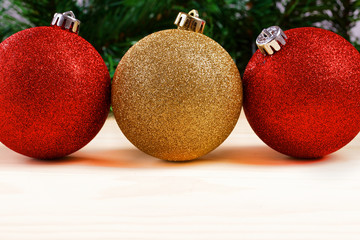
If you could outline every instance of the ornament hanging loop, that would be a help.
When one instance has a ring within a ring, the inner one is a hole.
[[[60,13],[55,13],[51,23],[52,26],[56,26],[55,25],[60,27],[63,29],[68,30],[71,32],[78,34],[80,25],[80,21],[79,20],[75,18],[75,14],[71,11],[66,11],[68,12]]]
[[[287,37],[280,27],[276,26],[272,26],[270,27],[262,30],[262,31],[256,40],[256,44],[263,55],[271,55],[280,50],[281,49],[281,45],[285,45],[286,43],[285,39],[287,39]]]
[[[197,10],[193,9],[194,10],[191,10],[188,14],[193,17],[199,18],[199,14]]]
[[[174,23],[174,24],[178,26],[178,29],[191,31],[199,33],[203,33],[206,22],[203,19],[199,18],[199,14],[197,10],[193,9],[188,14],[183,12],[180,12],[177,17]]]

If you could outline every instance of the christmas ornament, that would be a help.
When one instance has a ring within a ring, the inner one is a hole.
[[[255,53],[248,64],[244,74],[244,111],[249,122],[254,131],[267,145],[284,154],[299,158],[318,158],[338,150],[349,142],[356,136],[360,129],[360,54],[349,42],[335,33],[326,30],[310,27],[293,29],[283,32],[278,26],[265,29],[259,36],[256,42],[260,50]]]
[[[91,44],[77,35],[80,23],[71,11],[55,15],[50,27],[37,27],[24,30],[11,36],[1,43],[0,48],[0,141],[11,149],[26,156],[43,159],[57,158],[70,154],[86,145],[98,132],[104,123],[108,113],[110,104],[110,77],[105,64],[101,57]]]
[[[239,117],[242,101],[242,89],[240,76],[237,68],[231,57],[218,43],[202,34],[206,22],[199,18],[196,10],[192,10],[189,14],[180,12],[175,22],[180,29],[159,31],[144,38],[134,45],[124,56],[119,64],[115,73],[112,85],[112,104],[115,117],[119,126],[126,137],[138,148],[148,154],[161,159],[178,161],[195,159],[213,150],[223,142],[233,129]]]

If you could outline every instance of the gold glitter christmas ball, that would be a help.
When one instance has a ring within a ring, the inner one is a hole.
[[[200,33],[176,29],[154,33],[144,38],[134,45],[124,56],[118,66],[115,73],[112,86],[112,106],[117,123],[124,134],[137,148],[148,154],[161,159],[179,161],[195,159],[211,151],[221,144],[230,134],[238,120],[242,104],[242,88],[240,75],[236,66],[229,54],[215,41]]]

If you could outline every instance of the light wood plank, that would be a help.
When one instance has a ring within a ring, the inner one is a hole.
[[[63,160],[49,162],[36,160],[21,156],[0,145],[0,240],[6,240],[71,240],[120,239],[133,240],[141,239],[167,240],[171,239],[282,240],[360,240],[360,141],[359,136],[343,149],[321,160],[311,161],[294,160],[272,150],[263,144],[252,131],[242,115],[235,130],[222,146],[199,160],[183,163],[172,163],[152,158],[134,148],[121,133],[113,119],[109,119],[98,136],[82,150]]]

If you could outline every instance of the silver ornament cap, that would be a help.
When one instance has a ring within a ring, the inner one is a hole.
[[[53,18],[51,24],[53,27],[55,25],[74,33],[78,34],[80,25],[80,21],[79,20],[75,18],[75,14],[71,11],[66,11],[68,12],[60,13],[55,13]]]
[[[281,45],[285,45],[287,37],[281,28],[277,26],[272,26],[267,28],[262,30],[262,31],[259,35],[256,40],[256,44],[262,54],[267,55],[271,55],[280,50],[281,49]]]
[[[174,23],[174,24],[178,26],[178,29],[191,31],[199,33],[203,33],[206,22],[206,21],[200,18],[199,19],[199,15],[198,11],[193,9],[188,14],[183,12],[180,12],[177,17]]]

